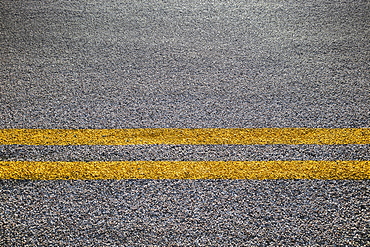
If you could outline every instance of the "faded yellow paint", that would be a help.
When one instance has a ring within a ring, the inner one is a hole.
[[[80,179],[84,180],[97,179],[370,179],[370,161],[126,161],[94,162],[46,162],[24,161],[0,161],[0,179],[30,179],[35,180]]]
[[[370,144],[370,128],[262,128],[213,128],[191,129],[150,128],[146,129],[0,129],[0,145],[10,145],[14,144],[27,145],[126,145],[149,144],[191,144],[196,145],[219,144],[236,144],[245,145],[268,144],[317,144],[324,145],[347,144]]]

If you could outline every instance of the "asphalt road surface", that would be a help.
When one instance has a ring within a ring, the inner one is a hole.
[[[186,1],[50,0],[39,1],[23,0],[1,0],[0,5],[0,128],[78,129],[147,128],[370,128],[370,2],[366,0],[273,1],[209,0]],[[370,246],[369,180],[57,180],[43,181],[21,180],[0,180],[0,246],[299,246]],[[52,146],[0,145],[0,160],[57,161],[168,160],[369,160],[370,144],[358,145],[202,145]]]

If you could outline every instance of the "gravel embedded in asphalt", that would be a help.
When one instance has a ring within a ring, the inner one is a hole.
[[[291,180],[259,181],[251,180],[165,180],[45,181],[9,181],[1,181],[0,206],[1,239],[0,244],[4,246],[83,246],[202,246],[364,246],[368,245],[369,221],[368,207],[369,201],[369,181]]]
[[[370,145],[135,145],[113,146],[38,146],[16,145],[0,145],[0,160],[7,161],[13,160],[36,161],[110,161],[151,160],[166,160],[203,161],[230,160],[335,160],[370,160]]]
[[[334,1],[330,0],[310,1],[221,1],[195,0],[183,2],[169,1],[66,1],[62,0],[42,2],[3,0],[1,13],[2,25],[0,64],[0,90],[2,94],[0,98],[0,124],[3,128],[140,128],[283,127],[370,127],[369,50],[370,5],[368,1]]]
[[[2,0],[0,4],[0,94],[0,128],[219,128],[292,127],[359,128],[370,127],[369,50],[370,1],[309,0],[285,1],[202,0],[178,1],[57,0],[31,1]],[[22,181],[2,180],[0,184],[0,245],[9,246],[135,246],[197,245],[282,246],[369,246],[369,181],[278,180],[274,181],[215,180],[211,181],[161,180],[95,181]],[[368,145],[328,146],[227,146],[66,147],[14,146],[1,146],[1,159],[20,160],[138,159],[233,159],[239,157],[247,159],[369,159]]]

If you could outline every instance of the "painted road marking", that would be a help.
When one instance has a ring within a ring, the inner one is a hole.
[[[0,161],[0,179],[21,179],[44,180],[69,179],[370,179],[370,161],[122,161],[100,162],[48,162],[26,161]]]
[[[0,145],[10,145],[14,144],[25,145],[127,145],[150,144],[190,144],[194,145],[227,144],[254,145],[261,144],[317,144],[324,145],[347,144],[370,144],[370,128],[244,128],[240,129],[230,128],[213,128],[191,129],[149,128],[147,129],[0,129]]]

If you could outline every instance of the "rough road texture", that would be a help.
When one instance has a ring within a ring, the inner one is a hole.
[[[0,125],[7,128],[23,127],[34,128],[112,128],[199,127],[361,127],[370,126],[369,95],[369,51],[370,5],[368,1],[220,1],[146,1],[22,1],[4,0],[2,4],[1,67],[1,92],[0,111],[4,117],[0,118]]]
[[[0,4],[0,94],[0,128],[107,128],[296,127],[370,127],[369,45],[370,1],[321,0],[317,1],[205,1],[117,1],[63,1],[2,0]],[[0,246],[169,246],[173,245],[206,246],[369,246],[369,181],[246,181],[242,180],[184,181],[163,180],[95,181],[12,181],[0,181]],[[203,160],[232,159],[270,160],[279,159],[368,159],[368,145],[328,147],[309,146],[239,147],[174,147],[129,147],[33,147],[15,146],[1,147],[1,160],[62,160],[179,159]]]
[[[10,181],[2,182],[0,212],[2,227],[0,233],[4,236],[0,241],[5,246],[155,246],[184,245],[223,246],[227,245],[238,246],[366,246],[369,229],[369,215],[367,209],[369,202],[369,181],[291,181],[287,180],[275,181],[264,181],[236,180],[232,181],[198,180],[193,181],[169,180],[156,181],[150,180],[130,180],[108,181]]]
[[[138,145],[116,146],[48,146],[0,145],[0,159],[6,161],[16,160],[33,161],[100,161],[141,160],[182,160],[186,161],[207,160],[218,160],[222,161],[233,160],[237,161],[246,160],[341,160],[370,160],[370,145]]]

